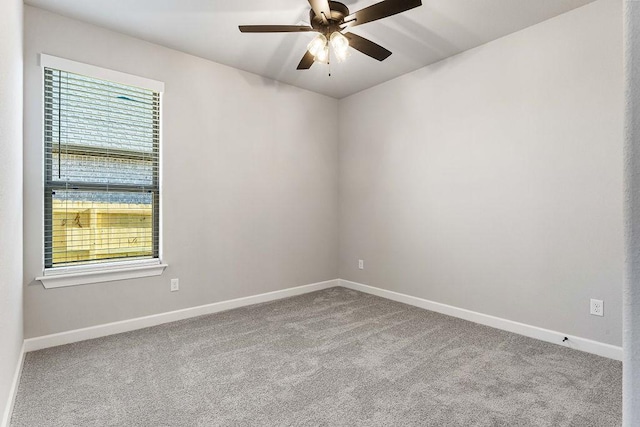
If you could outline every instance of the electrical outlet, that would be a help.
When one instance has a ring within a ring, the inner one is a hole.
[[[358,268],[361,270],[365,269],[364,268],[364,261],[360,259],[359,261],[358,259]]]
[[[592,315],[599,316],[603,316],[604,314],[604,304],[602,300],[592,299],[590,301],[590,314]]]
[[[175,279],[171,279],[171,286],[170,288],[171,292],[179,291],[179,279],[177,278],[173,278]]]

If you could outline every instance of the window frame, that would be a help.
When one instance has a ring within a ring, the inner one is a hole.
[[[163,111],[162,104],[164,88],[164,83],[154,80],[49,55],[41,54],[39,59],[42,75],[41,82],[42,106],[42,136],[43,174],[41,182],[42,188],[42,232],[42,276],[35,278],[47,288],[53,288],[153,276],[159,276],[168,265],[162,262],[162,190],[162,117]],[[50,189],[51,183],[47,183],[48,173],[46,162],[47,157],[44,129],[44,98],[45,94],[44,81],[45,68],[50,68],[72,73],[79,74],[92,78],[110,81],[121,84],[149,89],[159,93],[159,104],[160,108],[159,123],[160,130],[158,144],[158,163],[157,190],[153,192],[155,197],[159,197],[157,228],[154,223],[153,240],[157,239],[158,253],[151,258],[125,259],[118,259],[72,265],[52,267],[46,267],[47,263],[45,259],[46,232],[45,221],[47,217],[47,204],[51,210],[51,197],[46,197],[46,189]]]

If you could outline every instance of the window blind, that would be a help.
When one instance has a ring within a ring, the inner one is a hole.
[[[159,258],[159,168],[160,94],[154,91],[97,79],[55,69],[44,68],[45,214],[44,218],[45,240],[44,252],[45,268],[107,262],[135,258]]]

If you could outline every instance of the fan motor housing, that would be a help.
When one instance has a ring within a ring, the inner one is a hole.
[[[326,16],[328,23],[324,24],[322,16],[317,16],[312,8],[310,11],[310,18],[311,26],[318,31],[326,34],[336,31],[340,31],[340,25],[344,22],[344,18],[349,15],[349,10],[347,6],[339,2],[328,1],[331,12],[331,16]]]

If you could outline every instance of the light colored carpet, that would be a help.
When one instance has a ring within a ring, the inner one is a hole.
[[[11,426],[22,426],[319,426],[617,426],[621,424],[621,363],[342,288],[332,289],[94,340],[27,353]]]

